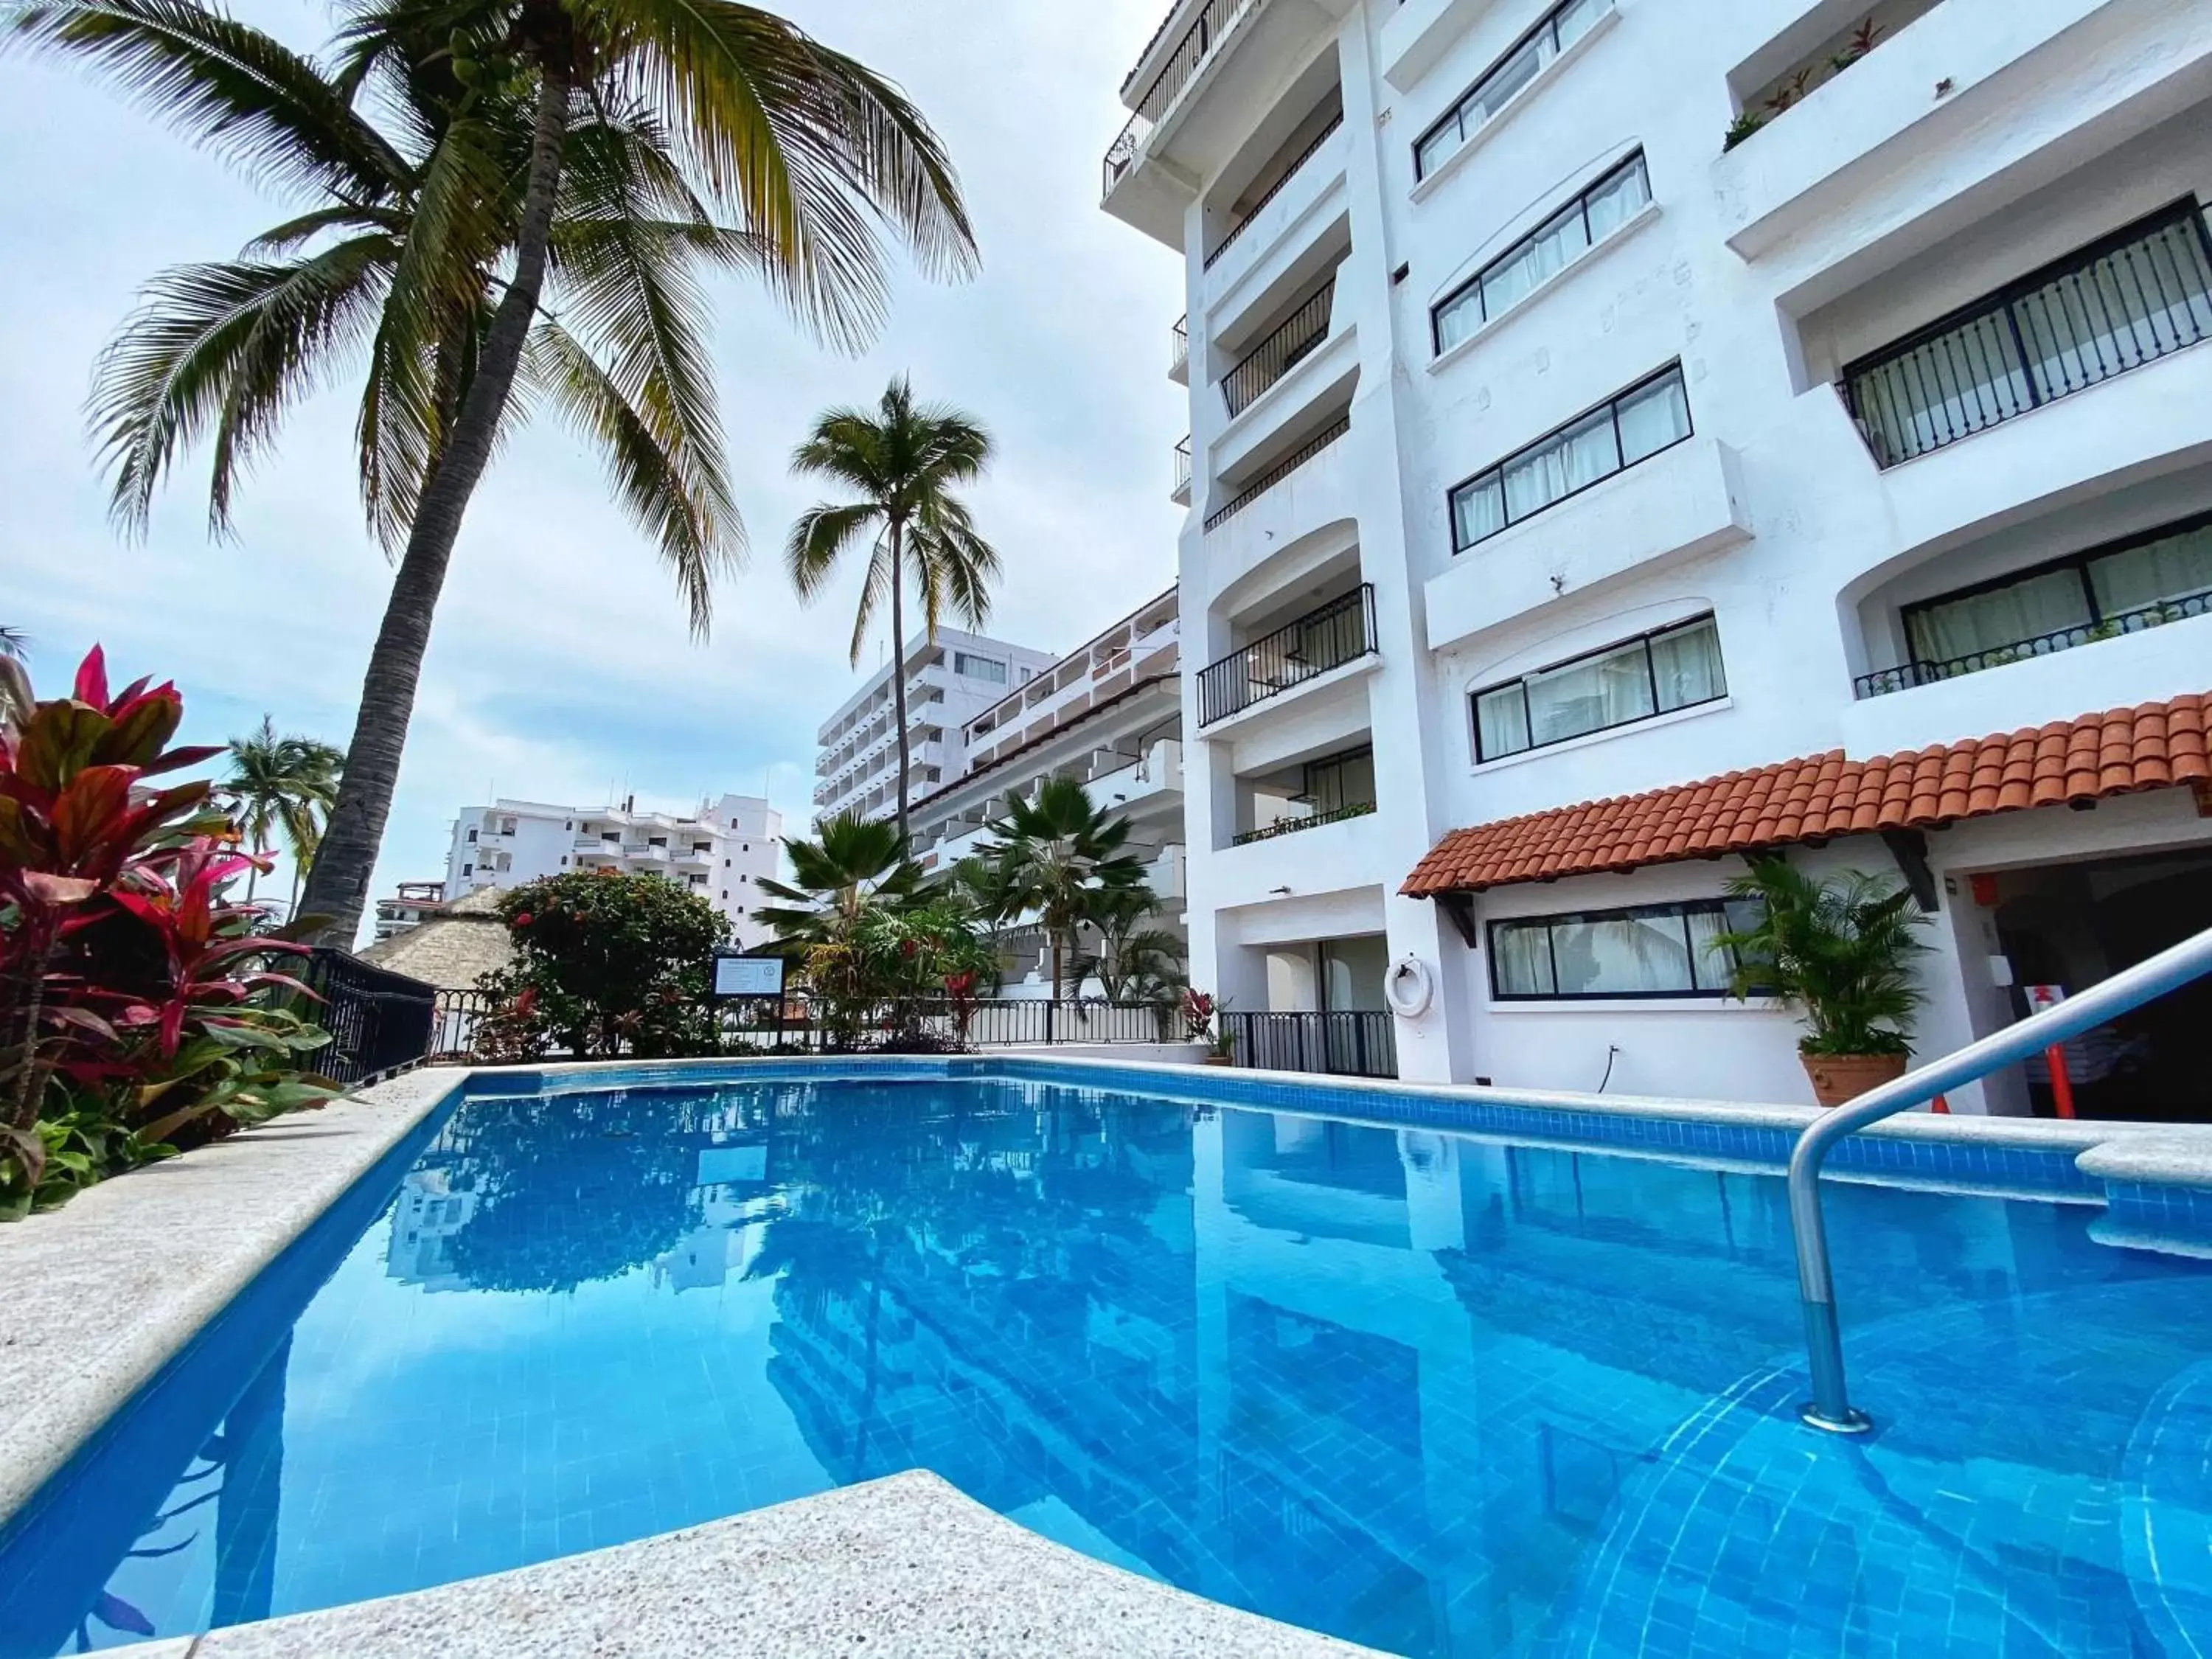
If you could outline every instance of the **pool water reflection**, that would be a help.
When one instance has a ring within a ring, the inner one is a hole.
[[[2212,1268],[2093,1243],[2090,1209],[1838,1186],[1830,1208],[1858,1393],[1887,1427],[1870,1445],[1820,1440],[1795,1425],[1796,1310],[1784,1194],[1771,1177],[1029,1084],[929,1081],[471,1098],[437,1129],[380,1214],[320,1244],[289,1305],[240,1310],[122,1430],[128,1448],[84,1470],[0,1545],[0,1659],[81,1650],[390,1594],[612,1544],[920,1465],[1061,1542],[1215,1598],[1399,1652],[1429,1655],[2182,1654],[2212,1638],[2207,1595]]]

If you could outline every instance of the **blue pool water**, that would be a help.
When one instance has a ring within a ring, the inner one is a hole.
[[[1225,1601],[1408,1655],[1564,1656],[2197,1656],[2212,1650],[2212,1265],[2094,1243],[2095,1208],[1837,1185],[1830,1208],[1856,1393],[1885,1427],[1867,1443],[1820,1437],[1796,1425],[1797,1316],[1784,1191],[1774,1177],[1025,1082],[938,1080],[558,1093],[462,1101],[274,1268],[0,1543],[0,1659],[27,1659],[382,1595],[626,1540],[917,1466],[1073,1547]]]

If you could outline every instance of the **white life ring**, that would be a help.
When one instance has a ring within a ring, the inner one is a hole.
[[[1409,953],[1394,965],[1386,979],[1385,996],[1395,1013],[1408,1020],[1418,1018],[1430,1008],[1434,996],[1434,978],[1426,963]]]

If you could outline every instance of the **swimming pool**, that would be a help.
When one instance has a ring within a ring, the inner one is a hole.
[[[1856,1395],[1885,1426],[1869,1443],[1820,1437],[1796,1425],[1798,1315],[1786,1204],[1774,1176],[1200,1099],[994,1076],[817,1082],[753,1075],[726,1083],[472,1096],[439,1114],[283,1257],[0,1539],[0,1659],[76,1650],[386,1595],[629,1540],[919,1465],[1060,1542],[1222,1601],[1395,1651],[1425,1655],[2198,1654],[2212,1642],[2212,1264],[2096,1243],[2094,1206],[1836,1184],[1829,1208]]]

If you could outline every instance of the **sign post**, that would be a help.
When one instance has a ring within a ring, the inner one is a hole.
[[[717,1005],[730,1001],[772,1002],[775,1010],[775,1026],[779,1045],[781,1040],[784,1013],[786,959],[780,956],[754,957],[723,953],[714,959],[713,997]]]
[[[2050,1073],[2056,1116],[2070,1121],[2077,1117],[2063,1043],[2057,1043],[2045,1051],[2045,1057]],[[2058,985],[2044,984],[2024,987],[2030,1016],[2059,1006],[2068,998],[2065,987]]]

